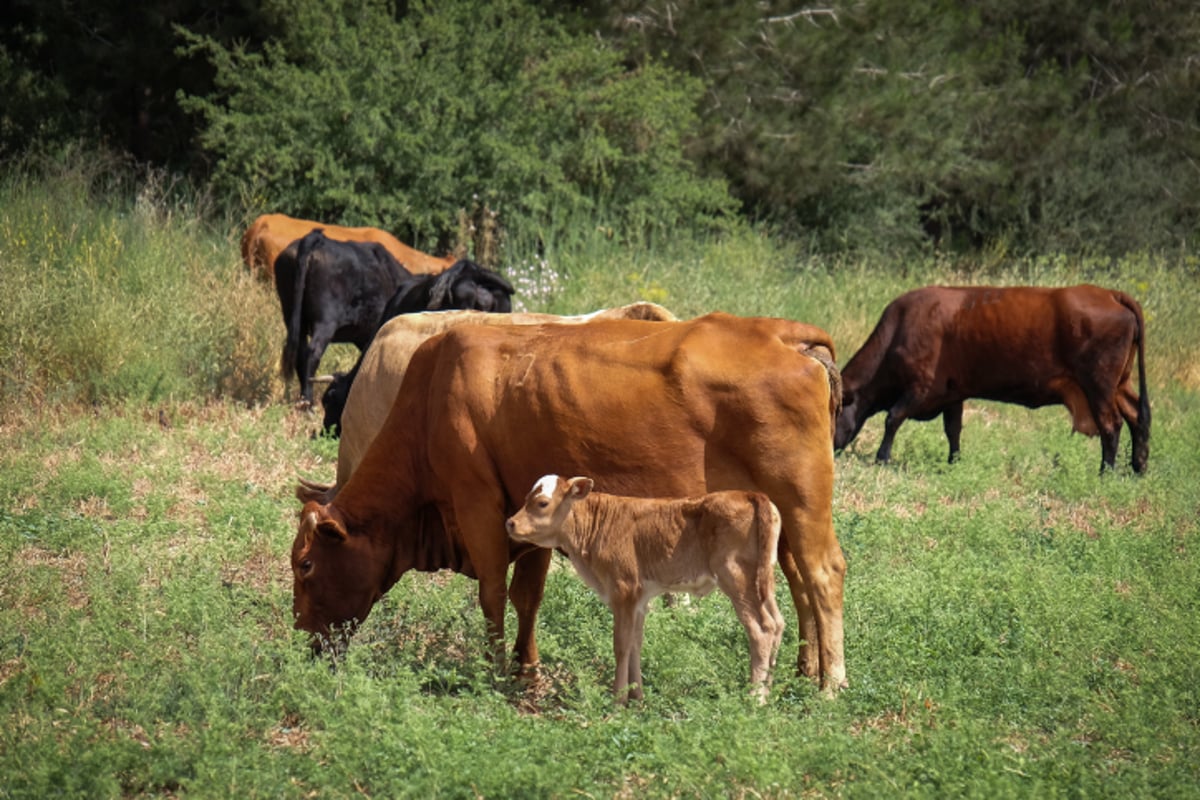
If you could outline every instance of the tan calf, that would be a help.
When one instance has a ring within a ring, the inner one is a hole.
[[[616,669],[613,692],[619,703],[643,697],[640,657],[648,601],[668,591],[686,591],[701,597],[717,586],[729,598],[750,639],[751,683],[760,702],[764,700],[785,624],[775,599],[774,566],[776,562],[781,523],[779,512],[764,493],[723,490],[692,499],[672,500],[637,498],[592,492],[593,480],[586,477],[565,478],[550,474],[540,479],[528,495],[523,508],[507,520],[507,531],[514,540],[565,551],[582,579],[599,594],[613,613],[613,635]]]

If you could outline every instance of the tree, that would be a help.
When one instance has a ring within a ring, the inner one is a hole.
[[[118,0],[92,0],[86,4],[64,0],[9,0],[5,7],[5,24],[0,27],[0,88],[6,101],[0,112],[0,154],[18,154],[32,144],[51,145],[67,140],[81,140],[130,154],[137,160],[182,168],[189,166],[193,146],[191,125],[174,100],[178,89],[202,95],[211,86],[211,71],[206,63],[176,57],[172,24],[181,24],[221,42],[256,35],[259,17],[248,0],[160,0],[135,6]]]
[[[723,175],[751,212],[827,246],[913,246],[927,243],[973,247],[1000,239],[1015,248],[1113,252],[1193,243],[1200,218],[1200,136],[1200,77],[1195,44],[1200,38],[1200,7],[1184,0],[1144,3],[1029,0],[995,0],[966,4],[941,0],[878,0],[862,3],[721,3],[714,0],[626,0],[612,4],[589,4],[582,18],[619,39],[633,64],[653,56],[704,78],[708,91],[702,110],[703,127],[693,152],[709,174]]]
[[[648,61],[632,70],[622,67],[618,54],[596,39],[568,33],[555,20],[520,1],[414,3],[402,14],[379,0],[272,0],[266,7],[277,31],[259,53],[185,32],[188,54],[203,53],[216,69],[216,94],[183,97],[182,104],[202,119],[201,145],[217,158],[213,180],[227,192],[254,191],[250,202],[337,222],[378,224],[419,243],[446,238],[455,227],[456,210],[479,202],[498,212],[505,224],[538,234],[552,232],[580,216],[609,215],[616,225],[639,229],[711,222],[734,208],[722,180],[699,178],[682,150],[698,121],[694,108],[702,88],[699,82]]]

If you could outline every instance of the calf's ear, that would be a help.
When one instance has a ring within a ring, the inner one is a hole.
[[[587,496],[591,491],[594,485],[593,479],[586,477],[575,477],[568,481],[569,490],[568,491],[568,496],[577,499],[581,499]]]

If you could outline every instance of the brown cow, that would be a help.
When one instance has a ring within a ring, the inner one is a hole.
[[[340,426],[336,481],[332,486],[301,480],[305,490],[304,500],[313,499],[328,502],[349,478],[383,424],[390,411],[412,355],[419,345],[432,336],[459,325],[580,324],[597,319],[630,319],[668,321],[676,319],[670,311],[659,305],[643,301],[581,315],[564,316],[523,312],[500,315],[469,311],[451,311],[408,314],[393,318],[383,325],[350,374],[336,376],[323,398],[325,409],[324,427]]]
[[[822,329],[789,320],[738,317],[717,313],[686,322],[597,320],[584,325],[459,326],[428,340],[415,351],[389,416],[359,466],[329,504],[305,503],[292,549],[296,626],[322,638],[336,628],[352,629],[405,571],[450,568],[479,580],[479,599],[495,646],[503,642],[507,565],[515,563],[509,594],[517,613],[516,656],[524,667],[538,663],[534,625],[551,551],[511,544],[503,524],[543,472],[592,475],[601,491],[634,496],[687,497],[724,489],[759,490],[779,508],[783,528],[779,556],[799,616],[803,641],[797,665],[805,675],[820,676],[829,691],[844,684],[843,625],[844,558],[834,531],[832,421],[840,396],[832,391],[832,341]]]
[[[958,457],[964,399],[977,398],[1015,403],[1032,408],[1061,403],[1070,410],[1075,431],[1102,438],[1102,470],[1114,467],[1123,417],[1132,435],[1132,468],[1139,473],[1145,471],[1149,448],[1150,412],[1145,373],[1143,313],[1138,303],[1126,294],[1090,285],[1065,288],[1012,287],[928,287],[911,291],[890,302],[864,346],[848,362],[843,371],[843,404],[836,428],[835,450],[849,446],[870,416],[886,410],[885,434],[876,456],[878,462],[888,462],[895,434],[905,419],[929,420],[942,413],[951,463]],[[1139,389],[1135,394],[1131,377],[1134,356],[1138,361]]]
[[[523,507],[506,522],[511,539],[564,550],[582,579],[598,593],[613,613],[613,637],[616,668],[613,692],[618,701],[642,698],[641,653],[647,607],[652,598],[669,591],[686,591],[702,597],[717,586],[730,599],[749,639],[751,655],[751,683],[760,702],[764,700],[785,624],[776,602],[774,572],[780,532],[780,515],[770,499],[760,492],[727,491],[710,493],[697,498],[672,500],[616,496],[593,491],[592,478],[543,476],[526,497]]]
[[[276,258],[292,242],[303,237],[315,229],[322,229],[328,238],[338,241],[376,242],[382,245],[409,272],[415,275],[439,273],[456,263],[454,258],[432,256],[405,245],[388,232],[372,227],[346,227],[290,217],[282,214],[266,214],[258,216],[244,233],[241,243],[242,259],[253,276],[273,282]]]

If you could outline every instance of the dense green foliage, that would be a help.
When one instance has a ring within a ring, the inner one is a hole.
[[[246,216],[265,209],[345,223],[382,225],[425,247],[470,244],[469,222],[497,218],[503,231],[527,241],[589,223],[635,239],[649,227],[708,225],[737,209],[815,250],[903,252],[995,250],[1021,256],[1048,252],[1116,256],[1138,251],[1193,252],[1200,223],[1200,68],[1200,7],[1188,0],[1154,2],[877,0],[818,4],[653,0],[571,3],[537,0],[423,2],[274,0],[259,4],[170,0],[130,13],[126,3],[14,0],[0,39],[0,158],[83,138],[218,185],[225,213]]]
[[[705,76],[710,89],[697,148],[711,171],[724,176],[756,211],[832,246],[933,241],[962,246],[999,241],[1025,252],[1061,251],[1122,253],[1141,247],[1164,247],[1193,242],[1200,219],[1200,195],[1195,190],[1200,142],[1200,71],[1196,67],[1200,9],[1193,3],[1014,2],[1010,0],[834,3],[798,10],[790,3],[638,2],[619,3],[614,15],[628,20],[623,37],[631,49]]]
[[[217,97],[188,99],[184,106],[205,116],[204,147],[219,157],[213,177],[219,189],[250,192],[270,207],[304,208],[321,220],[371,219],[417,243],[452,231],[458,210],[478,203],[498,212],[509,226],[527,230],[561,229],[577,220],[611,216],[612,224],[631,231],[689,225],[733,208],[721,182],[699,179],[683,156],[681,142],[696,124],[695,103],[701,89],[699,82],[652,64],[635,71],[622,70],[616,53],[592,38],[573,35],[529,5],[509,0],[479,9],[471,2],[415,3],[400,21],[379,0],[352,0],[316,6],[303,0],[276,0],[269,5],[278,32],[262,53],[225,49],[213,39],[189,39],[217,65]]]
[[[0,797],[679,797],[1200,797],[1200,527],[1194,480],[1200,469],[1200,344],[1195,339],[1196,266],[1137,256],[1119,262],[1048,258],[992,262],[907,261],[903,277],[885,262],[803,260],[792,245],[742,230],[718,238],[672,240],[670,248],[624,248],[602,236],[553,246],[518,298],[529,308],[575,313],[646,297],[687,316],[715,308],[809,320],[831,330],[843,361],[866,336],[886,302],[908,288],[934,282],[1070,283],[1091,280],[1130,291],[1145,305],[1154,424],[1149,473],[1135,479],[1122,453],[1116,473],[1099,476],[1097,440],[1072,435],[1065,411],[969,402],[960,464],[947,466],[940,424],[910,423],[898,438],[892,468],[871,463],[883,424],[876,418],[837,463],[834,520],[849,564],[845,610],[850,688],[830,702],[789,673],[797,646],[794,610],[779,586],[788,629],[771,701],[761,709],[747,700],[747,643],[730,605],[718,594],[673,610],[655,606],[646,623],[646,703],[614,711],[607,693],[612,667],[609,612],[567,567],[551,572],[539,624],[544,680],[531,690],[492,675],[474,583],[458,576],[409,574],[383,598],[337,667],[309,659],[292,623],[288,551],[296,525],[295,477],[332,480],[336,442],[311,436],[319,420],[282,403],[272,361],[283,333],[271,291],[244,280],[234,226],[213,232],[191,195],[98,172],[7,180],[0,195],[0,322],[0,617]],[[240,342],[261,338],[268,356]]]

